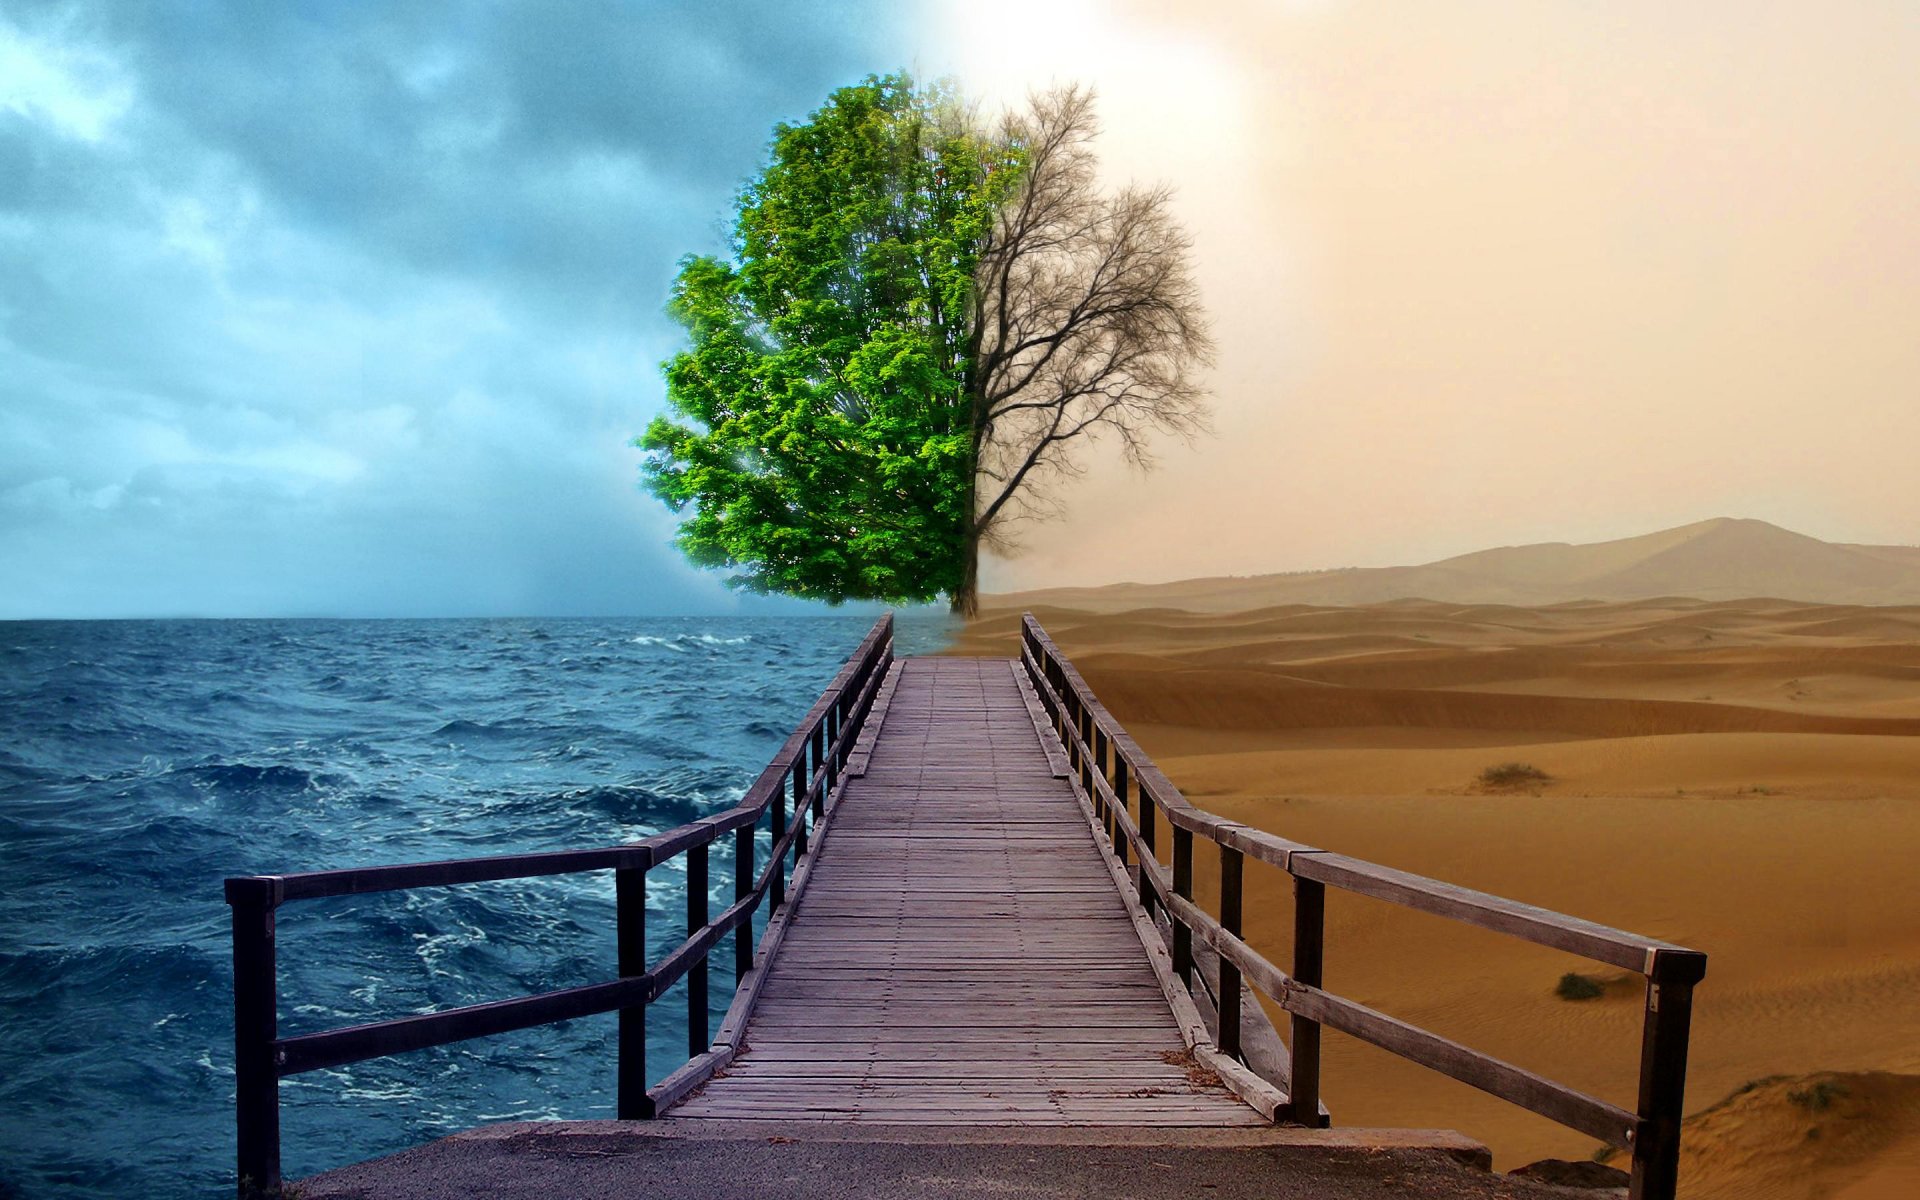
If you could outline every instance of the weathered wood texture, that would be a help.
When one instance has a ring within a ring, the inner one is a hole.
[[[881,730],[865,749],[864,773],[847,778],[812,872],[746,1029],[746,1047],[725,1070],[667,1114],[676,1117],[740,1117],[962,1124],[1129,1125],[1259,1125],[1264,1119],[1191,1063],[1179,1029],[1063,769],[1049,758],[1005,659],[921,658],[901,663]]]

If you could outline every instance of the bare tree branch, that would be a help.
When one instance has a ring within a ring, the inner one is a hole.
[[[1032,95],[1024,108],[1004,115],[996,136],[1024,154],[1022,190],[1002,212],[978,260],[970,350],[976,472],[973,541],[1004,550],[1013,547],[1015,526],[1056,513],[1055,484],[1083,473],[1082,447],[1105,436],[1114,436],[1127,460],[1150,466],[1149,442],[1155,434],[1191,437],[1207,428],[1206,394],[1199,378],[1214,356],[1190,262],[1191,242],[1171,214],[1171,191],[1163,187],[1101,189],[1090,144],[1098,131],[1089,89],[1068,87]]]

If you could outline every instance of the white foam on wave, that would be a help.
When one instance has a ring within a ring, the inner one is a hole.
[[[399,1083],[361,1083],[354,1081],[350,1073],[343,1072],[344,1084],[337,1094],[344,1100],[358,1100],[389,1103],[415,1101],[422,1098],[422,1092],[418,1087]]]
[[[476,1113],[474,1120],[485,1123],[540,1121],[558,1121],[566,1118],[555,1105],[532,1105],[525,1107],[506,1110],[494,1113]]]
[[[440,967],[441,960],[449,953],[472,946],[488,943],[490,939],[485,930],[470,924],[461,923],[452,929],[435,934],[413,933],[415,954],[433,976],[455,977],[455,973]]]
[[[631,644],[659,647],[683,653],[692,645],[711,647],[732,646],[750,643],[752,639],[750,635],[723,637],[703,633],[699,634],[684,634],[667,637],[651,635],[639,635],[628,639]]]

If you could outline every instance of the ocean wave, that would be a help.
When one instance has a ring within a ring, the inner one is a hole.
[[[565,731],[524,718],[514,717],[493,721],[459,718],[445,722],[433,730],[431,737],[485,741],[521,737],[530,734],[549,735]]]
[[[0,951],[0,999],[5,1001],[15,1021],[32,1019],[33,1012],[46,1010],[52,993],[81,996],[101,987],[113,993],[125,988],[129,980],[141,980],[143,989],[156,994],[178,994],[198,988],[220,977],[221,959],[217,953],[195,945],[171,944],[148,945],[86,944],[32,947],[10,952]]]
[[[173,774],[198,781],[216,791],[241,795],[272,793],[304,792],[341,783],[344,776],[332,773],[310,771],[285,764],[260,765],[244,762],[202,764],[174,769]]]
[[[705,816],[711,806],[704,796],[681,795],[660,791],[642,784],[629,783],[597,786],[572,790],[532,802],[536,804],[557,803],[575,811],[586,811],[626,821],[645,821],[667,829]]]
[[[697,647],[712,649],[749,644],[753,641],[751,635],[724,637],[703,633],[686,633],[668,636],[642,634],[628,639],[629,644],[662,648],[684,653],[690,648]]]

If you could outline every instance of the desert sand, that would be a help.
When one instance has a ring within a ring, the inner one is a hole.
[[[1683,1194],[1690,1197],[1869,1198],[1920,1194],[1920,608],[1819,606],[1795,602],[1666,600],[1519,607],[1404,601],[1346,609],[1293,605],[1230,613],[1033,609],[1100,696],[1196,805],[1295,839],[1703,949],[1712,957],[1696,1002]],[[1491,933],[1338,893],[1330,896],[1326,979],[1340,993],[1631,1108],[1642,1002],[1637,977]],[[1594,1153],[1592,1140],[1341,1035],[1328,1034],[1324,1094],[1339,1124],[1453,1127],[1489,1142],[1501,1166]],[[1280,874],[1249,866],[1249,939],[1277,962],[1288,961],[1291,915]],[[952,652],[1013,654],[1018,608],[986,610]],[[1604,994],[1581,1002],[1559,998],[1555,983],[1569,970],[1597,979]],[[1500,787],[1480,780],[1484,769],[1518,761],[1546,776]]]

